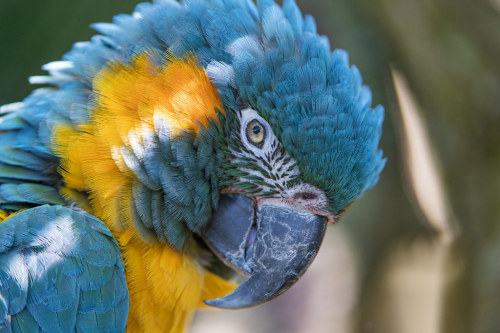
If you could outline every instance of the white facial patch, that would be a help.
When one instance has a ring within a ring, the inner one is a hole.
[[[241,145],[244,149],[230,149],[233,155],[233,162],[240,164],[238,168],[247,175],[238,178],[240,182],[251,184],[259,189],[258,193],[263,196],[270,197],[275,197],[280,196],[283,190],[288,187],[288,184],[298,177],[299,173],[295,160],[290,156],[276,137],[267,121],[251,108],[248,108],[237,112],[240,122],[240,130],[239,134]],[[258,124],[257,128],[252,126]],[[254,129],[258,130],[256,132],[252,131]]]

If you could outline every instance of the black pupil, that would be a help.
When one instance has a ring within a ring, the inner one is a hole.
[[[257,135],[258,134],[261,132],[261,127],[258,125],[254,125],[252,129],[253,134]]]

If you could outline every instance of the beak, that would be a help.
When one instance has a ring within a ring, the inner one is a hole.
[[[326,229],[327,219],[323,217],[289,207],[263,203],[262,207],[256,207],[254,200],[243,195],[229,195],[225,194],[220,197],[219,206],[213,218],[201,236],[215,254],[229,266],[250,277],[231,293],[221,298],[205,301],[206,304],[214,307],[235,309],[255,306],[273,299],[287,290],[303,275],[315,257],[320,246]]]

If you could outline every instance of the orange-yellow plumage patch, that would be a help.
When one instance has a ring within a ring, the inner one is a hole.
[[[97,124],[106,124],[113,121],[113,126],[98,126],[102,135],[110,139],[113,144],[119,145],[126,141],[130,131],[135,129],[139,124],[154,128],[154,118],[163,119],[167,121],[174,135],[184,130],[198,131],[199,127],[198,122],[207,127],[209,118],[216,118],[215,108],[221,109],[220,101],[216,90],[209,80],[204,69],[197,66],[195,59],[191,58],[185,60],[171,60],[166,66],[155,67],[147,55],[141,55],[134,59],[132,65],[114,64],[103,71],[93,83],[98,96],[96,101],[98,106],[93,118]]]
[[[117,199],[126,197],[134,180],[134,175],[126,166],[120,152],[121,147],[129,145],[129,139],[132,135],[141,139],[143,131],[154,130],[155,119],[161,119],[167,122],[173,136],[184,130],[197,133],[200,125],[207,126],[209,118],[216,119],[216,109],[222,110],[217,92],[209,80],[204,69],[197,66],[195,58],[185,60],[171,59],[163,66],[156,66],[146,53],[135,58],[131,65],[113,63],[96,76],[94,87],[96,98],[90,124],[81,125],[76,128],[70,127],[59,127],[54,130],[55,152],[62,158],[61,171],[67,186],[62,190],[65,197],[84,204],[81,199],[77,199],[74,190],[90,193],[90,200],[93,211],[99,217],[111,228],[125,229],[130,226],[118,211],[122,208]]]
[[[193,57],[186,60],[170,59],[162,66],[156,66],[147,54],[135,58],[131,65],[113,63],[97,75],[94,83],[95,105],[89,124],[72,127],[60,127],[54,130],[55,153],[62,158],[60,171],[66,183],[61,192],[66,198],[100,218],[110,229],[120,245],[125,263],[131,303],[127,327],[129,332],[170,332],[178,332],[202,300],[223,296],[233,289],[234,285],[204,271],[190,256],[151,239],[146,242],[135,231],[130,207],[133,203],[132,188],[135,176],[127,167],[120,152],[122,147],[129,146],[131,136],[141,140],[144,131],[154,130],[155,121],[165,120],[174,136],[184,130],[197,134],[200,124],[207,127],[209,118],[216,119],[216,108],[222,110],[216,89],[210,82],[203,68],[198,67]]]
[[[122,249],[127,269],[132,268],[127,275],[127,281],[129,288],[131,308],[127,325],[129,332],[182,332],[182,328],[191,317],[194,309],[202,305],[202,300],[216,298],[225,295],[234,289],[235,285],[208,272],[202,272],[198,264],[186,255],[180,255],[174,250],[162,244],[142,244],[135,239]]]

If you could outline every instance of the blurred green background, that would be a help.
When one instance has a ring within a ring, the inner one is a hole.
[[[207,312],[197,315],[191,332],[380,332],[387,333],[426,332],[500,332],[500,0],[297,0],[302,11],[315,16],[320,34],[328,35],[332,47],[346,49],[374,94],[374,104],[383,104],[387,110],[381,147],[389,161],[378,185],[352,206],[340,224],[330,228],[324,246],[317,261],[299,284],[282,297],[264,306],[252,310]],[[42,74],[41,65],[60,58],[76,41],[87,40],[95,33],[88,27],[91,22],[109,22],[114,14],[132,12],[136,2],[131,0],[42,1],[24,0],[11,1],[3,0],[0,4],[0,105],[22,100],[32,88],[27,81],[28,76]],[[411,159],[407,143],[422,141],[408,134],[403,125],[404,111],[391,74],[396,69],[407,82],[409,92],[418,106],[418,115],[424,124],[432,163],[444,188],[445,219],[450,229],[444,231],[434,225],[419,197],[433,198],[432,188],[416,194],[415,185],[432,178],[413,178],[411,169],[422,170],[418,160]]]

